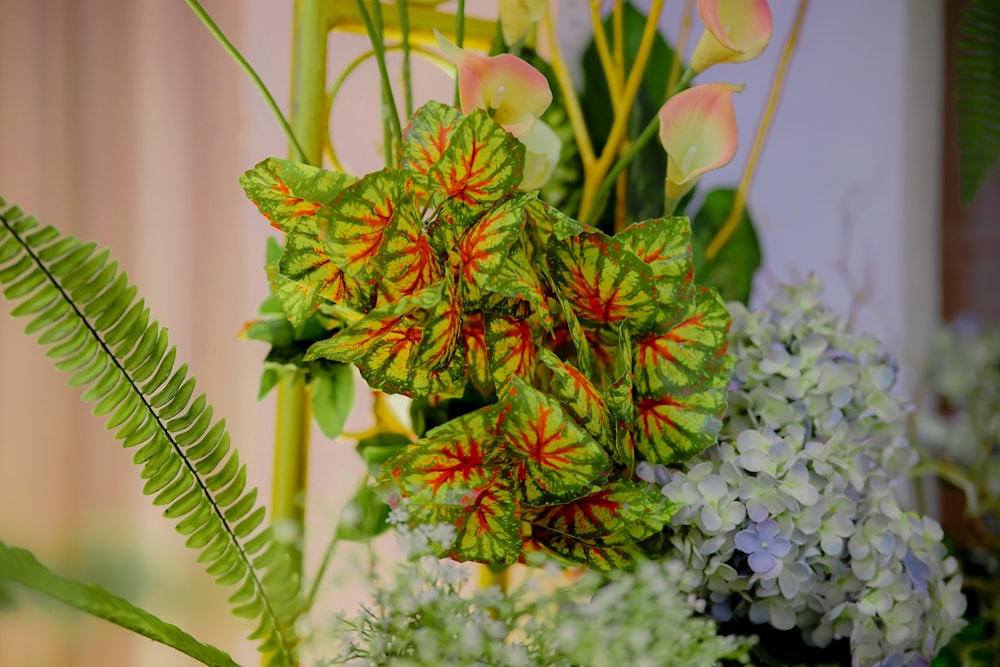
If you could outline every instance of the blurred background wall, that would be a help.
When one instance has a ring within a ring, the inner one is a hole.
[[[261,266],[268,227],[238,187],[237,176],[268,155],[286,155],[283,137],[257,93],[182,1],[152,2],[125,0],[0,0],[0,194],[63,229],[111,248],[147,300],[230,428],[253,479],[267,498],[273,405],[255,402],[262,347],[235,337],[267,290]],[[886,338],[905,362],[915,363],[941,307],[942,187],[948,173],[942,143],[945,77],[945,0],[843,0],[812,3],[749,201],[762,235],[766,263],[757,288],[761,297],[813,270],[825,280],[829,304],[854,314],[858,327]],[[141,496],[137,470],[30,339],[24,336],[0,305],[0,540],[32,549],[49,566],[90,578],[232,652],[238,661],[254,664],[253,650],[241,639],[251,628],[229,618],[224,593],[213,588],[171,528]],[[189,665],[183,656],[104,624],[21,595],[17,613],[0,613],[1,666]],[[258,70],[280,102],[287,98],[292,3],[269,0],[204,0],[204,5]],[[742,147],[732,166],[709,177],[709,185],[737,183],[796,2],[774,1],[775,33],[770,49],[756,63],[718,68],[707,78],[748,84],[736,100]],[[371,62],[352,77],[333,113],[334,138],[348,167],[359,172],[379,168],[377,78]],[[349,444],[325,442],[316,434],[311,472],[311,559],[327,537],[334,516],[356,483],[360,468]],[[559,28],[568,52],[589,40],[583,0],[562,1]],[[365,48],[363,37],[335,33],[330,39],[330,72],[336,72]],[[418,102],[450,92],[450,81],[433,66],[418,67]],[[683,2],[668,3],[663,30],[675,36]],[[468,0],[471,12],[489,14],[496,3]],[[340,598],[347,605],[358,589]]]

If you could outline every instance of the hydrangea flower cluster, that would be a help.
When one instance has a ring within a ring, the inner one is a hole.
[[[786,631],[797,629],[807,646],[828,647],[836,640],[848,640],[854,665],[924,665],[961,626],[965,602],[955,560],[947,556],[940,526],[935,520],[902,510],[893,486],[913,466],[915,456],[903,435],[908,402],[891,394],[898,368],[883,346],[872,337],[852,334],[838,315],[819,306],[820,283],[812,278],[803,287],[787,289],[754,313],[734,303],[731,350],[738,360],[730,390],[730,407],[719,443],[679,470],[644,467],[639,474],[663,487],[663,493],[682,508],[673,519],[669,541],[687,569],[688,584],[711,600],[713,615],[721,621],[740,619]]]
[[[452,526],[399,527],[404,549],[412,551],[409,560],[401,565],[393,582],[375,581],[374,603],[363,608],[357,617],[338,616],[331,625],[321,625],[307,632],[307,647],[318,665],[357,665],[393,667],[436,667],[447,665],[503,667],[611,667],[624,664],[640,667],[708,667],[729,659],[747,663],[751,642],[744,638],[717,635],[715,623],[705,615],[705,601],[678,592],[683,567],[678,562],[642,562],[634,573],[615,572],[609,580],[589,571],[570,586],[546,591],[531,582],[506,594],[495,587],[467,591],[469,568],[427,554],[448,539]],[[337,650],[328,650],[331,640]]]

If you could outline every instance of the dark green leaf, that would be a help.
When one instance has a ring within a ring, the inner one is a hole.
[[[376,468],[393,455],[400,448],[411,444],[411,440],[404,435],[397,433],[381,433],[361,440],[357,446],[357,451],[365,462]]]
[[[386,521],[390,507],[376,495],[372,488],[366,485],[349,501],[342,512],[337,527],[337,538],[342,540],[359,541],[364,541],[377,536],[389,529]]]
[[[724,301],[738,301],[748,304],[754,274],[761,263],[761,251],[755,227],[746,208],[733,234],[723,246],[718,255],[711,260],[706,258],[706,249],[731,213],[736,191],[732,189],[717,189],[708,194],[692,225],[692,243],[695,278],[698,284],[717,287]]]
[[[314,372],[312,383],[312,408],[315,420],[326,437],[334,440],[341,434],[354,403],[354,377],[352,368],[349,364],[334,363],[324,367],[321,372]]]
[[[982,185],[996,169],[1000,155],[1000,4],[995,0],[971,0],[969,7],[963,14],[959,30],[960,36],[958,43],[959,54],[956,58],[958,128],[960,155],[960,187],[962,204],[968,204],[973,200]]]

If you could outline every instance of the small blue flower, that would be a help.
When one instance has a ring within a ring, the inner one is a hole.
[[[928,593],[928,583],[932,574],[930,566],[916,556],[912,549],[908,549],[903,561],[904,567],[914,588],[924,594]]]
[[[781,571],[781,560],[791,551],[791,543],[787,538],[779,536],[779,525],[774,519],[767,519],[746,528],[735,535],[735,544],[738,549],[750,555],[748,561],[752,570],[766,579],[776,577]]]

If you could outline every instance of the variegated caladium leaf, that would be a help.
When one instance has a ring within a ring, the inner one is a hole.
[[[604,449],[563,410],[559,402],[515,377],[506,395],[499,405],[500,412],[499,429],[507,452],[519,462],[523,480],[523,501],[529,507],[564,502],[587,495],[594,487],[599,487],[611,468],[611,461]]]
[[[461,112],[455,108],[432,100],[416,111],[410,120],[403,137],[401,169],[423,176],[428,176],[441,157],[450,142],[452,134],[462,117]]]
[[[653,327],[660,315],[660,307],[655,290],[653,271],[633,253],[624,249],[619,242],[599,232],[586,232],[560,240],[554,237],[549,240],[547,257],[549,270],[556,288],[570,304],[578,318],[585,322],[601,325],[625,325],[635,330],[647,330]]]
[[[701,288],[682,321],[636,339],[633,354],[636,421],[635,436],[636,449],[648,460],[666,464],[690,458],[715,442],[726,406],[726,389],[732,368],[732,358],[726,355],[728,345],[729,315],[715,290]]]
[[[490,314],[485,317],[485,341],[491,376],[498,395],[503,395],[508,389],[513,378],[520,377],[530,382],[534,380],[538,357],[538,348],[535,333],[529,321],[507,316]]]
[[[671,217],[649,220],[631,225],[614,237],[651,268],[655,279],[658,296],[663,312],[667,319],[674,320],[684,313],[686,304],[691,298],[694,274],[692,256],[690,223],[687,218]]]
[[[244,174],[239,180],[247,195],[275,228],[288,233],[303,219],[314,218],[318,210],[329,204],[346,187],[357,180],[352,176],[278,158],[268,158]]]

